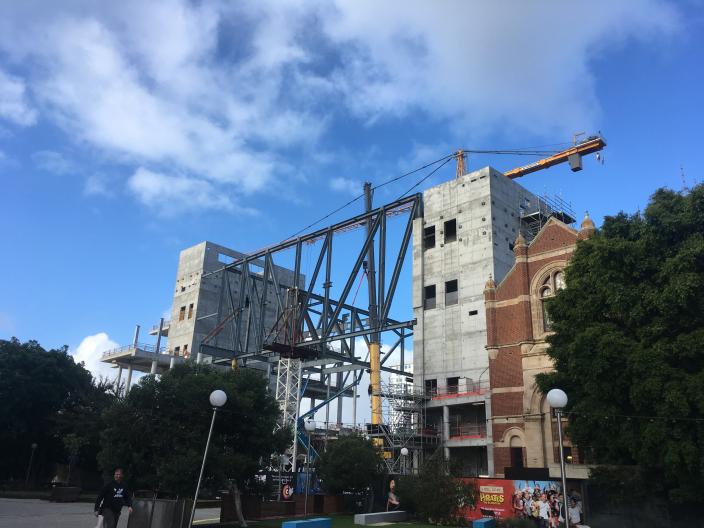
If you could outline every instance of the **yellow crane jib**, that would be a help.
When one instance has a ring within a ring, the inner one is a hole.
[[[513,179],[565,162],[569,162],[571,170],[574,172],[582,170],[582,157],[588,154],[600,151],[606,146],[605,140],[600,136],[591,136],[585,140],[567,149],[524,166],[513,169],[503,173],[506,177]]]

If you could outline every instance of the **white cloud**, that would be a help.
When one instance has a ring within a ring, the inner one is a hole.
[[[96,378],[99,376],[107,377],[111,379],[115,379],[117,371],[106,364],[100,361],[103,353],[119,347],[118,343],[111,340],[106,332],[101,332],[97,334],[85,337],[75,349],[69,350],[75,362],[79,363],[83,362],[85,366]]]
[[[10,75],[0,69],[0,118],[5,119],[17,125],[26,126],[33,125],[37,119],[37,111],[28,103],[25,83],[20,79]]]
[[[39,169],[59,175],[65,175],[76,171],[75,165],[67,159],[61,153],[52,151],[45,150],[32,153],[32,160]]]
[[[104,175],[98,174],[94,174],[86,177],[84,188],[84,194],[87,196],[113,196],[113,193],[110,188],[108,179]]]
[[[330,180],[330,188],[335,191],[345,192],[354,196],[362,194],[363,190],[362,184],[360,182],[350,179],[342,177],[335,177]]]
[[[431,4],[417,0],[380,3],[368,0],[327,2],[259,1],[195,3],[184,0],[52,3],[29,1],[0,3],[0,54],[22,78],[0,73],[0,116],[22,126],[36,122],[37,112],[30,102],[74,139],[96,148],[107,160],[112,156],[136,171],[140,166],[173,176],[177,188],[194,190],[200,206],[221,209],[292,171],[284,161],[292,148],[312,151],[333,119],[350,117],[370,124],[421,113],[463,136],[499,131],[555,137],[590,128],[598,122],[600,109],[594,86],[593,60],[631,38],[661,46],[663,36],[675,35],[680,24],[674,5],[660,0],[595,1],[590,3],[538,2],[447,2]],[[150,191],[140,186],[136,195],[141,198]]]
[[[184,176],[173,176],[151,171],[140,167],[128,180],[128,187],[143,204],[156,207],[165,216],[181,214],[185,211],[190,211],[209,208],[227,210],[233,210],[235,207],[229,197],[224,194],[222,189],[217,188],[207,180]]]
[[[419,108],[432,116],[445,118],[467,130],[473,125],[494,128],[507,126],[539,133],[557,131],[568,132],[576,127],[593,125],[599,111],[590,64],[597,54],[630,38],[648,40],[674,31],[678,24],[674,6],[658,0],[603,1],[566,4],[554,1],[530,2],[445,2],[442,9],[419,0],[404,2],[401,10],[397,3],[380,3],[368,0],[353,2],[337,1],[337,12],[328,14],[324,30],[338,46],[348,49],[346,66],[335,71],[334,78],[354,112],[372,121],[388,114],[401,116]]]

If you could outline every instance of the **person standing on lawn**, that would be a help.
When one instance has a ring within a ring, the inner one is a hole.
[[[113,481],[104,486],[97,498],[95,504],[95,516],[103,515],[104,528],[116,528],[118,523],[121,512],[123,506],[127,506],[130,514],[133,512],[131,495],[129,490],[123,481],[123,473],[121,468],[116,468],[114,472]]]

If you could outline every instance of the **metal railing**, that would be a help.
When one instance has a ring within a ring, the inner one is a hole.
[[[141,343],[137,343],[136,347],[134,344],[127,345],[114,349],[103,352],[102,358],[107,358],[123,354],[127,352],[136,348],[149,353],[155,354],[158,353],[163,353],[167,352],[167,347],[160,347],[157,351],[156,346],[148,344]]]
[[[449,435],[450,439],[463,439],[486,438],[486,425],[473,423],[462,423],[450,425]]]
[[[150,334],[157,333],[158,333],[159,329],[159,325],[157,324],[152,326],[149,332]],[[169,329],[171,320],[165,320],[163,323],[162,331]]]
[[[481,381],[461,383],[457,385],[453,385],[438,389],[438,388],[426,390],[427,395],[433,400],[450,398],[454,398],[466,396],[475,396],[487,393],[490,389],[489,380],[481,380]]]

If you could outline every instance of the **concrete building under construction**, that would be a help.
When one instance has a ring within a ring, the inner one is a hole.
[[[573,213],[559,199],[552,202],[537,196],[492,167],[486,167],[425,190],[423,194],[423,216],[415,220],[413,246],[413,307],[416,324],[414,331],[414,379],[416,387],[424,390],[427,397],[426,418],[441,437],[446,457],[458,461],[466,475],[495,475],[492,428],[487,426],[492,417],[486,318],[484,306],[484,287],[488,278],[501,281],[515,263],[514,244],[519,234],[529,241],[552,216],[568,224],[574,223]]]
[[[137,331],[132,345],[105,354],[103,360],[131,373],[135,369],[154,374],[189,358],[226,366],[244,366],[261,370],[267,377],[283,411],[282,425],[293,425],[295,439],[291,449],[291,469],[296,472],[300,444],[311,455],[311,438],[300,431],[304,420],[324,408],[324,441],[343,430],[342,405],[345,398],[351,399],[353,411],[351,427],[357,427],[357,389],[363,375],[370,373],[371,423],[362,428],[382,452],[390,473],[410,471],[419,467],[424,455],[441,447],[446,457],[459,463],[465,476],[494,476],[504,469],[496,466],[495,446],[502,449],[499,464],[506,464],[505,439],[494,439],[492,403],[502,391],[518,389],[490,384],[492,361],[487,349],[488,341],[484,291],[488,278],[499,284],[516,264],[515,241],[530,243],[553,218],[568,227],[576,220],[564,201],[536,196],[512,179],[568,159],[573,170],[581,170],[581,156],[604,147],[602,138],[593,138],[539,162],[503,174],[489,166],[467,174],[459,162],[456,178],[373,210],[368,183],[366,212],[335,224],[246,255],[206,241],[181,252],[174,291],[171,319],[150,330],[157,340],[156,346],[140,344]],[[412,305],[400,321],[390,318],[390,309],[409,246],[412,254]],[[336,263],[333,251],[341,234],[365,230],[352,247],[349,237],[344,242],[351,255]],[[400,222],[400,241],[392,250],[386,243],[388,218]],[[352,288],[366,278],[369,287],[368,306],[361,306]],[[405,342],[413,340],[413,369],[405,368]],[[401,367],[391,367],[385,364],[395,349],[401,352]],[[378,337],[383,334],[388,350],[380,357]],[[337,402],[337,417],[330,419],[330,403]],[[388,381],[378,381],[381,371],[393,376]],[[301,399],[309,398],[308,411],[302,408]],[[337,266],[337,286],[333,287],[333,270]],[[161,338],[168,338],[168,347],[161,347]],[[361,354],[357,341],[366,341]]]

